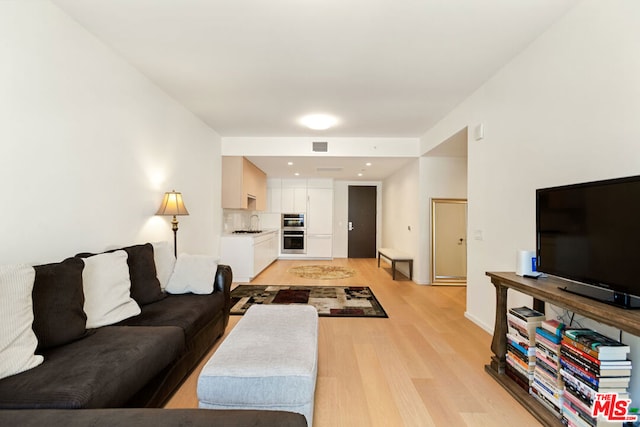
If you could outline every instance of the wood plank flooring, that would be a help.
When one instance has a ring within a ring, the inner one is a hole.
[[[277,284],[370,286],[389,316],[389,319],[341,318],[319,317],[319,360],[314,419],[314,427],[353,426],[494,426],[516,425],[520,427],[541,425],[493,380],[483,369],[490,359],[490,335],[464,317],[466,287],[452,286],[418,286],[398,273],[396,282],[391,279],[390,265],[383,263],[378,269],[376,259],[336,259],[332,261],[278,261],[253,280],[253,284]],[[356,269],[358,274],[350,279],[330,280],[303,279],[286,272],[290,267],[306,264],[334,264]],[[167,404],[166,408],[194,408],[198,405],[196,393],[197,376],[209,356],[207,356]],[[227,334],[241,317],[232,315]]]

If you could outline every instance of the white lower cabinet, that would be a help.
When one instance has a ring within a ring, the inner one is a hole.
[[[307,247],[306,256],[309,258],[332,258],[332,235],[307,235]]]
[[[229,265],[232,269],[233,277],[233,282],[249,282],[274,261],[277,259],[279,250],[279,234],[276,230],[255,235],[226,235],[221,237],[221,264]]]
[[[264,239],[255,238],[253,250],[254,254],[254,277],[272,263],[278,256],[278,244],[277,233],[271,233],[268,238]]]

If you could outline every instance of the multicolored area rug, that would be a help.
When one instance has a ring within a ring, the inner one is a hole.
[[[369,287],[319,286],[286,286],[264,285],[240,285],[231,291],[231,314],[242,315],[252,304],[309,304],[314,306],[318,311],[319,316],[334,317],[367,317],[388,318],[387,314],[378,301]]]
[[[348,278],[354,276],[357,272],[353,269],[339,266],[325,265],[304,265],[290,268],[288,272],[302,278],[326,280]]]

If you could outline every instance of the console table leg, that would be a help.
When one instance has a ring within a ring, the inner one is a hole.
[[[494,371],[501,374],[505,372],[507,344],[506,346],[507,321],[507,294],[508,288],[496,281],[492,280],[492,281],[496,289],[496,313],[493,338],[492,340],[491,349],[494,354],[491,359],[491,366]]]

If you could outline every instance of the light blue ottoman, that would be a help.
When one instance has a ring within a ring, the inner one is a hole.
[[[318,355],[318,314],[314,307],[307,305],[252,305],[204,367],[198,379],[197,392],[200,408],[219,409],[244,409],[283,410],[302,414],[306,417],[308,425],[312,426]]]

